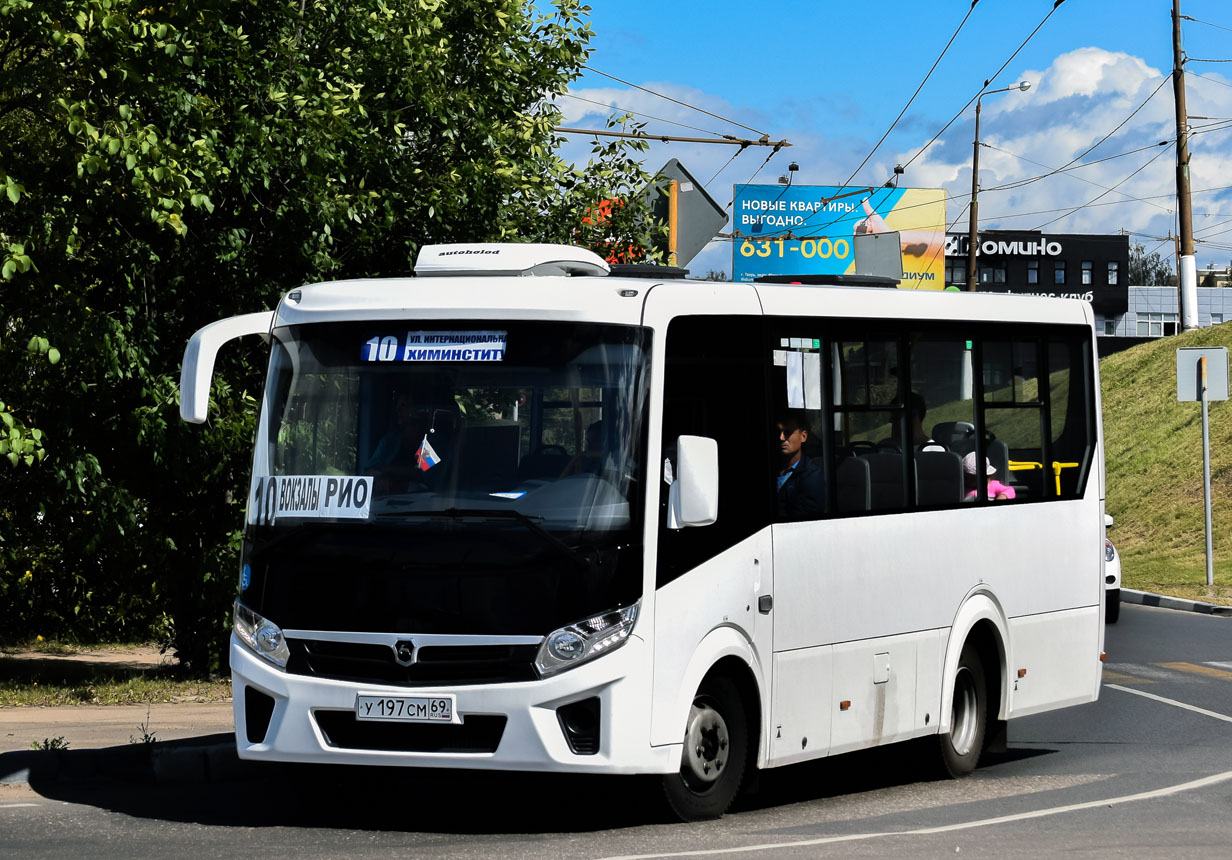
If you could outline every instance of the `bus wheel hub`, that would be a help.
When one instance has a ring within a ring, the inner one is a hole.
[[[719,712],[704,704],[695,703],[691,710],[686,734],[683,761],[685,771],[690,778],[705,783],[712,783],[718,779],[727,762],[729,751],[728,728]]]

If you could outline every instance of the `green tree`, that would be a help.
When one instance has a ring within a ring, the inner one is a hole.
[[[573,168],[557,155],[560,114],[553,101],[579,75],[593,33],[579,0],[557,0],[546,14],[517,0],[217,0],[158,5],[128,0],[0,0],[0,225],[0,412],[12,467],[0,507],[0,611],[9,637],[42,634],[90,637],[144,636],[163,626],[183,659],[204,668],[223,634],[235,579],[239,533],[264,351],[259,343],[230,348],[220,357],[208,424],[188,427],[178,420],[177,383],[182,348],[192,330],[221,317],[270,307],[290,287],[322,279],[407,274],[422,243],[487,240],[620,241],[652,248],[655,229],[633,193],[647,182],[629,143],[597,144],[589,167]],[[604,198],[634,201],[596,237],[582,223],[588,208]]]
[[[1145,247],[1141,244],[1131,244],[1129,249],[1128,284],[1135,286],[1176,286],[1176,281],[1170,262],[1161,256],[1157,251],[1147,254]]]

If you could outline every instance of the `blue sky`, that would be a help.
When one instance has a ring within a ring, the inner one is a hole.
[[[877,2],[646,2],[642,0],[596,0],[590,15],[595,32],[590,67],[793,143],[761,167],[770,150],[750,148],[730,162],[732,146],[654,143],[644,159],[650,171],[677,157],[722,205],[731,200],[733,183],[774,182],[792,160],[801,165],[794,184],[832,185],[846,181],[903,107],[971,6],[969,0],[881,0]],[[1173,244],[1158,241],[1175,227],[1175,153],[1156,144],[1176,135],[1171,83],[1161,85],[1172,66],[1170,0],[1066,0],[988,88],[1029,80],[1032,90],[990,95],[982,102],[980,226],[1070,232],[1132,231],[1147,248],[1170,256]],[[910,162],[902,185],[947,189],[947,219],[965,230],[973,134],[973,108],[969,108],[933,146],[920,149],[970,99],[1050,11],[1053,0],[981,0],[913,105],[851,184],[882,185],[896,165]],[[1192,186],[1196,191],[1232,184],[1232,129],[1222,130],[1217,120],[1232,119],[1232,63],[1201,63],[1198,59],[1232,59],[1232,1],[1182,0],[1181,13],[1208,23],[1183,22],[1188,108],[1191,121]],[[561,102],[567,125],[597,129],[610,111],[582,99],[634,110],[652,132],[704,137],[702,132],[647,118],[653,116],[713,132],[752,136],[748,131],[588,72]],[[1232,190],[1205,192],[1194,197],[1198,263],[1232,264]],[[1109,133],[1137,108],[1135,116],[1079,163],[1120,156],[1011,189],[991,190],[1061,168]],[[730,246],[716,241],[688,265],[696,272],[730,268]],[[573,137],[565,147],[566,156],[584,162],[590,141]]]

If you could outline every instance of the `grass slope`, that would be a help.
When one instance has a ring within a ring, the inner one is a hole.
[[[1209,407],[1213,536],[1214,588],[1206,588],[1200,403],[1176,401],[1176,350],[1181,347],[1212,346],[1232,347],[1232,322],[1142,344],[1100,360],[1106,454],[1107,510],[1116,520],[1109,534],[1122,556],[1124,583],[1127,587],[1232,605],[1232,403],[1212,402]]]

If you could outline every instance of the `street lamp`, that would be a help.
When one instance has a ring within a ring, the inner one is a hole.
[[[979,146],[979,132],[981,100],[984,95],[1006,92],[1013,90],[1026,91],[1032,86],[1027,80],[1005,88],[981,92],[976,99],[975,122],[975,135],[972,168],[972,189],[970,203],[969,230],[969,246],[967,266],[967,291],[975,291],[977,283],[976,257],[977,251],[977,230]]]

